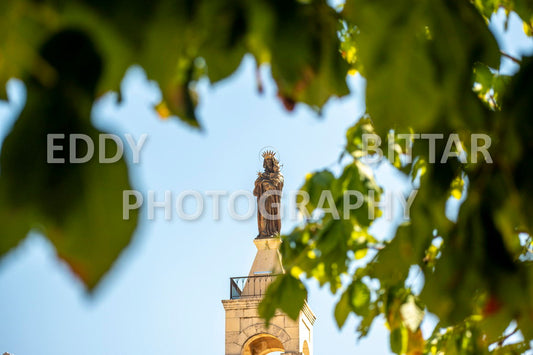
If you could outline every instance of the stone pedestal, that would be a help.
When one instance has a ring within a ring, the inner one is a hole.
[[[248,276],[268,274],[268,273],[279,274],[284,272],[281,261],[281,256],[279,250],[281,243],[281,239],[278,237],[274,237],[270,238],[257,238],[253,241],[257,249],[257,252]]]

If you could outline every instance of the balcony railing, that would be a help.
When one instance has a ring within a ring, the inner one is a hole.
[[[265,293],[269,284],[276,278],[277,274],[266,274],[264,275],[259,275],[244,277],[234,277],[230,278],[230,299],[237,299],[257,297],[262,297]]]

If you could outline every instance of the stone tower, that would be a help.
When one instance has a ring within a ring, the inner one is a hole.
[[[253,240],[257,248],[257,253],[249,273],[247,277],[235,277],[230,279],[230,299],[222,301],[226,313],[225,330],[225,355],[265,355],[273,353],[279,353],[289,355],[312,355],[313,325],[316,318],[306,302],[296,321],[292,320],[286,315],[278,310],[267,329],[262,319],[258,315],[257,308],[268,285],[277,275],[284,272],[279,251],[281,241],[278,236],[263,238],[259,237]]]

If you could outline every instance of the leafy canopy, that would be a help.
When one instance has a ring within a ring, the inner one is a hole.
[[[163,117],[176,116],[190,126],[201,127],[194,109],[199,99],[195,89],[195,82],[205,76],[214,84],[231,75],[238,67],[245,53],[252,54],[258,66],[269,63],[282,102],[290,110],[299,101],[319,110],[332,95],[341,96],[349,93],[346,81],[348,64],[338,53],[340,42],[337,33],[339,14],[323,1],[308,3],[280,0],[247,1],[243,0],[211,1],[171,0],[137,1],[4,0],[0,5],[0,30],[4,34],[0,40],[0,96],[5,96],[4,84],[11,77],[21,78],[27,86],[27,105],[3,145],[0,160],[0,216],[3,226],[0,236],[0,255],[4,255],[21,241],[31,229],[38,229],[51,240],[59,254],[90,289],[94,287],[130,240],[137,222],[136,214],[126,221],[122,220],[122,191],[131,189],[125,162],[104,165],[95,163],[68,164],[69,149],[54,154],[67,160],[66,164],[46,164],[47,134],[86,134],[95,140],[100,132],[89,122],[92,103],[105,92],[118,89],[126,69],[134,63],[142,64],[149,78],[158,81],[164,100],[154,108]],[[82,157],[87,148],[81,141],[75,149]]]
[[[301,189],[311,196],[306,216],[318,207],[313,202],[323,190],[332,190],[340,215],[344,207],[343,196],[348,190],[358,190],[366,194],[365,203],[374,203],[367,191],[378,191],[374,177],[366,172],[363,134],[381,135],[383,151],[399,172],[409,175],[417,194],[410,211],[410,219],[399,227],[391,241],[378,240],[368,232],[374,221],[369,220],[366,207],[351,212],[350,219],[337,219],[327,213],[296,228],[283,239],[282,255],[287,271],[281,278],[314,278],[340,296],[333,315],[341,328],[351,312],[359,318],[358,336],[366,336],[376,316],[383,316],[390,331],[390,349],[397,354],[445,353],[449,354],[524,353],[533,339],[533,279],[531,239],[530,235],[533,218],[530,204],[532,187],[528,173],[532,171],[532,118],[531,87],[533,60],[526,58],[520,62],[520,71],[512,77],[499,74],[501,52],[487,25],[489,17],[502,5],[508,11],[519,9],[526,29],[531,28],[532,8],[524,4],[457,1],[383,1],[347,0],[342,10],[341,51],[353,70],[358,71],[367,79],[367,114],[347,131],[344,155],[350,157],[339,177],[326,169],[309,175]],[[426,140],[401,141],[399,134],[422,134],[438,133],[446,137],[456,133],[461,141],[457,149],[469,158],[463,163],[459,157],[440,162],[448,140],[442,139],[435,141],[436,163],[430,163],[430,142]],[[490,165],[478,152],[474,163],[471,136],[480,132],[491,137]],[[425,311],[435,314],[440,321],[432,334],[424,339],[420,327]],[[446,207],[450,199],[460,199],[467,193],[455,221],[446,216]],[[417,294],[406,281],[411,270],[419,270],[423,290]],[[280,308],[291,315],[302,300],[295,300],[293,304],[279,303]],[[268,319],[274,306],[265,300],[261,314]],[[273,288],[266,294],[275,300],[283,292]],[[510,334],[520,334],[524,341],[510,341]],[[410,150],[414,159],[405,159]]]

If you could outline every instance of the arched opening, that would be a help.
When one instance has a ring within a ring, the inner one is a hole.
[[[281,353],[285,350],[280,340],[274,336],[269,334],[264,333],[253,336],[247,340],[242,349],[241,355],[276,355]]]
[[[303,344],[303,350],[302,348],[303,355],[310,355],[309,345],[308,344],[307,340],[305,340]]]

